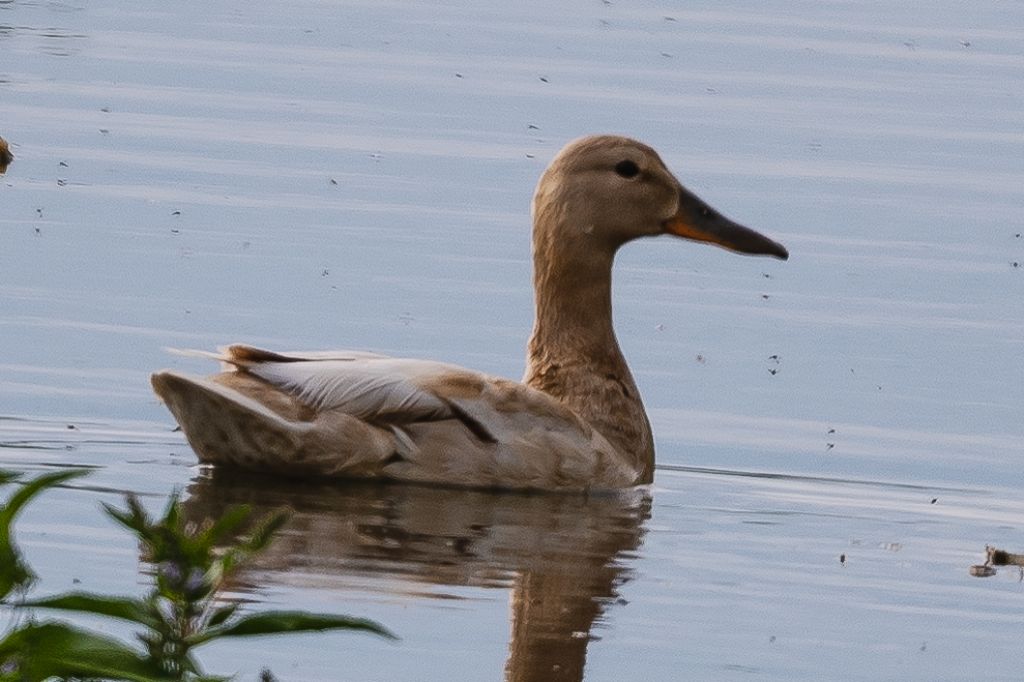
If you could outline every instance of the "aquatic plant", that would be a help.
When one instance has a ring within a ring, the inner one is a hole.
[[[134,495],[127,495],[125,510],[104,503],[105,513],[137,537],[153,586],[143,597],[111,596],[78,591],[36,599],[23,599],[35,577],[12,539],[13,519],[36,494],[88,473],[79,471],[65,471],[37,476],[14,493],[0,509],[0,600],[19,609],[49,609],[92,614],[131,622],[141,627],[136,635],[143,649],[64,621],[28,619],[12,627],[0,642],[0,682],[57,679],[129,680],[134,682],[205,681],[229,679],[204,674],[192,650],[218,638],[342,629],[362,631],[393,639],[394,635],[374,621],[346,616],[292,611],[240,612],[239,603],[227,602],[220,596],[226,581],[247,559],[266,548],[288,517],[284,512],[274,512],[251,524],[247,533],[233,540],[250,519],[251,511],[246,505],[228,509],[220,518],[198,525],[183,520],[178,493],[172,494],[159,518],[153,519]],[[0,485],[15,482],[19,474],[0,470]],[[19,595],[19,600],[8,601],[10,595]]]

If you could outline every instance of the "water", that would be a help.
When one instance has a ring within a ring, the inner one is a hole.
[[[297,515],[274,552],[243,576],[237,590],[268,606],[328,610],[375,618],[403,637],[397,645],[362,636],[314,635],[216,645],[202,655],[211,669],[252,679],[264,665],[286,680],[557,679],[588,679],[1019,679],[1015,635],[1023,587],[1012,569],[982,581],[967,574],[988,544],[1020,552],[1024,377],[1024,230],[1019,209],[1024,199],[1024,9],[1017,3],[618,3],[418,4],[377,2],[180,3],[165,5],[0,1],[0,132],[16,157],[0,187],[0,467],[91,466],[96,472],[26,511],[19,541],[43,578],[38,589],[140,590],[135,549],[97,510],[131,490],[156,507],[173,488],[183,488],[197,517],[237,500],[293,507]],[[531,320],[528,199],[539,172],[565,140],[592,132],[623,132],[653,144],[686,185],[728,215],[784,242],[793,256],[784,264],[663,239],[630,245],[617,259],[616,326],[652,417],[660,466],[652,490],[622,498],[576,499],[489,495],[393,486],[305,487],[213,476],[203,472],[147,386],[153,368],[207,369],[161,350],[245,341],[284,349],[346,347],[441,359],[516,378]]]

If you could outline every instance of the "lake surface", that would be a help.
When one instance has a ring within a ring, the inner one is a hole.
[[[253,680],[264,665],[284,680],[1020,679],[1019,635],[1024,587],[1015,568],[983,580],[968,575],[988,545],[1024,550],[1024,82],[1024,7],[1021,3],[741,2],[404,3],[400,2],[2,2],[0,6],[0,130],[16,159],[0,183],[0,467],[36,471],[58,466],[95,466],[95,474],[34,504],[23,516],[18,539],[41,576],[38,591],[141,589],[136,548],[98,510],[132,490],[156,508],[177,487],[198,519],[239,500],[264,508],[289,504],[296,514],[273,550],[239,580],[238,592],[266,606],[334,611],[377,619],[402,636],[398,644],[343,633],[241,641],[203,651],[208,668]],[[628,133],[653,145],[685,184],[724,213],[785,243],[790,262],[748,258],[669,239],[632,244],[617,258],[616,327],[650,412],[660,461],[653,487],[621,496],[581,498],[489,494],[379,485],[286,485],[202,470],[147,383],[154,368],[207,372],[207,364],[166,354],[163,347],[207,348],[236,340],[283,349],[358,348],[459,363],[518,378],[531,321],[529,198],[540,171],[566,140],[592,132]]]

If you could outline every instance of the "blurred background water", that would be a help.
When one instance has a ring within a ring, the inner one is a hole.
[[[97,503],[135,490],[156,506],[172,488],[184,488],[198,516],[236,500],[297,510],[279,551],[248,573],[240,591],[269,605],[336,610],[379,619],[404,638],[396,645],[356,636],[316,635],[218,645],[203,655],[210,668],[252,679],[264,664],[285,680],[538,679],[1020,679],[1016,634],[1023,588],[1012,570],[982,581],[967,574],[988,543],[1019,551],[1024,430],[1024,79],[1024,7],[1020,3],[722,2],[411,3],[342,1],[126,3],[0,1],[0,129],[16,159],[0,183],[0,467],[96,466],[94,475],[27,511],[19,535],[47,590],[125,591],[135,584],[136,549],[100,516]],[[651,491],[611,502],[563,501],[373,486],[286,487],[204,473],[148,387],[148,372],[163,366],[198,372],[213,369],[162,350],[243,341],[284,349],[357,348],[451,361],[501,375],[520,377],[530,320],[529,198],[540,171],[566,140],[596,131],[628,134],[652,144],[686,185],[731,217],[783,241],[793,256],[785,264],[664,239],[635,243],[620,253],[615,276],[616,328],[650,411],[660,466]]]

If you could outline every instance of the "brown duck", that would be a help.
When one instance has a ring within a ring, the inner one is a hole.
[[[231,344],[218,354],[199,353],[223,361],[225,371],[204,379],[165,370],[152,375],[152,387],[169,407],[202,462],[298,477],[356,477],[493,488],[557,490],[615,489],[651,482],[655,457],[651,429],[638,390],[614,335],[611,306],[611,271],[616,250],[633,239],[666,234],[711,243],[742,253],[789,257],[785,247],[722,216],[681,185],[652,148],[629,138],[595,135],[573,141],[558,153],[539,181],[533,200],[533,248],[536,315],[522,383],[435,361],[397,358],[352,351],[281,353]]]

